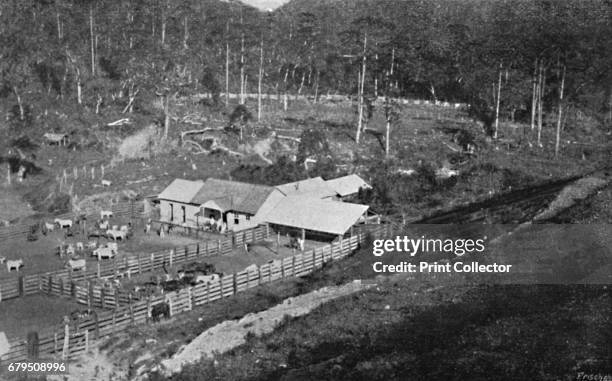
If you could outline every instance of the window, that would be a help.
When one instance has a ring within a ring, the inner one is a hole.
[[[237,215],[234,219],[234,224],[237,225],[239,224],[239,219]]]
[[[252,217],[250,215],[246,215],[246,220],[249,221],[250,221],[250,217]]]
[[[186,208],[185,206],[181,206],[182,214],[182,222],[185,223],[186,223]]]
[[[173,221],[174,219],[174,206],[171,202],[169,205],[170,205],[170,221]]]

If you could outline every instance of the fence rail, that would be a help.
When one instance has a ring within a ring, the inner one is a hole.
[[[27,359],[33,353],[37,353],[41,356],[53,356],[70,359],[87,350],[93,342],[138,324],[145,324],[152,321],[152,308],[161,303],[166,303],[170,317],[214,301],[225,298],[261,285],[288,278],[304,276],[320,268],[326,263],[344,258],[357,248],[366,239],[365,228],[349,239],[342,239],[324,247],[283,259],[276,262],[258,266],[256,271],[244,271],[225,276],[216,281],[198,285],[162,295],[136,301],[132,300],[130,304],[117,307],[113,310],[96,314],[72,327],[67,325],[57,332],[47,333],[39,338],[37,348],[26,340],[19,340],[11,342],[10,352],[0,358],[0,363]],[[387,234],[393,234],[394,227],[386,228],[380,225],[370,227],[367,231],[377,238]]]

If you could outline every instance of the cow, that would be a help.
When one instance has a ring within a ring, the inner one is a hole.
[[[61,228],[68,228],[72,227],[73,223],[73,221],[69,219],[62,219],[56,218],[53,222]]]
[[[71,259],[66,262],[66,263],[65,267],[72,270],[85,270],[86,268],[86,263],[85,259],[77,259],[75,260]]]
[[[252,264],[244,269],[243,271],[250,272],[256,272],[260,270],[256,264]]]
[[[14,269],[18,272],[20,268],[23,267],[23,261],[22,259],[18,259],[16,260],[7,260],[6,263],[7,267],[7,271],[10,272]]]
[[[153,321],[160,321],[161,317],[166,318],[166,319],[170,317],[170,309],[169,304],[163,302],[153,305],[151,308],[151,317]]]
[[[109,180],[102,180],[101,183],[103,187],[110,187],[112,184],[113,183]]]
[[[111,238],[116,241],[120,238],[123,242],[127,237],[127,236],[125,232],[118,230],[112,230],[110,229],[106,231],[106,235],[110,240]]]
[[[100,213],[101,219],[103,220],[106,219],[104,218],[109,219],[113,217],[113,212],[108,210],[101,210]]]
[[[96,256],[99,261],[105,258],[113,258],[117,253],[117,249],[116,247],[108,246],[108,245],[96,249],[92,251],[92,256]]]
[[[220,280],[220,276],[217,274],[211,274],[209,275],[197,275],[193,278],[192,285],[198,284],[201,283],[206,283],[218,281]]]
[[[55,225],[55,224],[47,222],[44,222],[44,227],[43,232],[50,232],[54,231]]]

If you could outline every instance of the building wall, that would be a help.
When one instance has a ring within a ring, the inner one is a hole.
[[[255,216],[252,216],[235,212],[228,212],[226,215],[228,229],[232,231],[239,231],[256,227],[259,223]],[[238,223],[235,223],[237,219]]]
[[[199,211],[199,207],[197,205],[187,204],[165,200],[160,200],[160,220],[177,224],[183,224],[183,214],[182,207],[185,207],[185,223],[189,226],[196,226],[197,222],[197,217],[194,215]],[[171,219],[171,205],[173,205],[174,212],[173,215],[174,219]]]

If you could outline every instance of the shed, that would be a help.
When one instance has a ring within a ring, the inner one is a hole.
[[[362,188],[365,189],[372,187],[367,183],[359,176],[355,174],[350,175],[328,180],[326,181],[327,185],[335,191],[342,198],[355,195],[360,191],[358,190]]]
[[[45,133],[43,136],[46,141],[49,145],[55,144],[59,146],[63,146],[67,145],[68,141],[68,134],[64,133]]]
[[[314,197],[295,196],[284,198],[271,210],[266,215],[261,218],[271,224],[300,229],[337,236],[346,234],[354,224],[358,223],[369,207],[365,205],[319,199]]]

